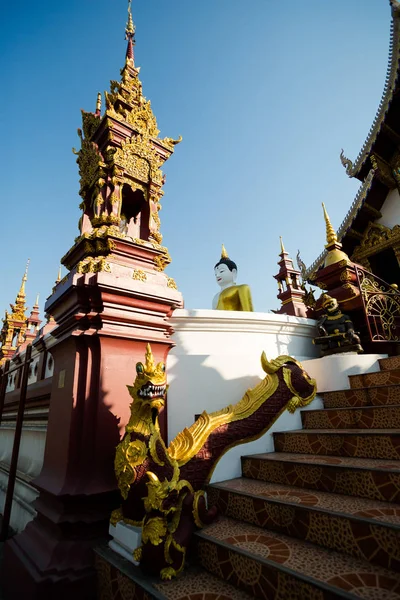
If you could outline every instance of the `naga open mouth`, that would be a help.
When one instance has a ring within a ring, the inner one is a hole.
[[[165,398],[166,384],[162,385],[155,385],[148,381],[145,385],[140,388],[137,393],[139,397],[144,399]]]

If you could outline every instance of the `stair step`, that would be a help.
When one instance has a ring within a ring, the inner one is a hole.
[[[196,534],[198,556],[201,565],[210,572],[258,598],[269,600],[302,600],[306,599],[331,600],[335,598],[386,598],[392,600],[400,600],[400,575],[391,570],[372,565],[365,561],[319,547],[309,542],[301,541],[245,523],[222,517],[216,522]]]
[[[400,569],[400,504],[391,504],[325,492],[304,490],[295,487],[268,483],[262,481],[243,478],[240,478],[207,486],[208,505],[217,506],[222,515],[244,521],[251,524],[297,538],[306,540],[327,548],[354,556],[393,570]],[[386,538],[387,544],[380,544]]]
[[[398,369],[394,369],[355,375],[350,375],[349,378],[350,383],[350,387],[355,389],[360,388],[379,386],[392,385],[400,385],[400,366]]]
[[[309,429],[381,429],[386,428],[395,429],[400,428],[400,405],[395,406],[376,406],[328,409],[304,411],[301,412],[302,424],[304,428]]]
[[[360,389],[351,388],[346,390],[341,390],[322,393],[325,408],[340,408],[370,406],[395,405],[400,405],[400,385],[382,385],[378,386]]]
[[[394,356],[382,359],[378,359],[379,364],[381,369],[383,370],[387,370],[400,369],[400,355],[398,356]]]
[[[96,548],[96,568],[98,576],[98,600],[110,600],[111,597],[116,599],[157,600],[251,600],[252,596],[241,590],[236,588],[198,567],[189,567],[176,579],[170,581],[162,582],[159,578],[147,577],[139,568],[105,546]]]
[[[390,502],[400,503],[400,461],[394,461],[328,456],[314,456],[307,454],[275,452],[242,457],[242,472],[244,477],[311,490],[317,490]]]
[[[298,452],[308,454],[326,455],[393,460],[400,460],[400,429],[377,429],[373,430],[365,429],[354,430],[346,429],[329,430],[325,429],[303,429],[285,432],[274,432],[274,447],[277,452]]]

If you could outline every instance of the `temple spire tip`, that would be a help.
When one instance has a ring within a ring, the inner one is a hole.
[[[128,0],[128,20],[126,24],[125,33],[125,38],[128,42],[126,54],[126,58],[131,60],[134,65],[134,55],[133,48],[135,44],[134,36],[135,32],[135,28],[132,17],[131,0]]]
[[[280,236],[280,242],[281,254],[287,254],[283,243],[282,236]]]
[[[336,233],[332,225],[328,214],[325,207],[325,205],[322,201],[322,204],[326,226],[326,236],[327,246],[331,245],[338,242]]]

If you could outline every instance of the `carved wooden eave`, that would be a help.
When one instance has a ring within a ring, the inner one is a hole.
[[[341,153],[341,160],[343,165],[346,169],[346,173],[351,177],[355,177],[362,181],[364,180],[367,173],[372,168],[371,159],[371,154],[379,155],[379,146],[385,145],[385,139],[391,139],[398,147],[399,143],[398,140],[400,131],[395,131],[393,127],[395,122],[391,113],[393,112],[393,101],[398,94],[399,90],[400,58],[400,3],[396,0],[390,0],[392,16],[388,65],[384,88],[380,103],[368,135],[355,161],[353,162]]]

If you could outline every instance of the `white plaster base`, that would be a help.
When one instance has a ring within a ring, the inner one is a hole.
[[[133,553],[136,548],[140,546],[141,542],[141,533],[142,531],[140,527],[135,527],[119,521],[116,526],[110,524],[109,529],[109,533],[113,538],[109,543],[109,547],[118,554],[137,566],[139,563],[133,559]]]
[[[318,392],[334,391],[348,389],[350,388],[350,382],[348,376],[372,372],[380,370],[378,360],[382,358],[386,358],[388,354],[367,354],[343,353],[316,359],[302,361],[302,365],[309,375],[316,379]]]
[[[265,375],[262,369],[260,359],[264,350],[268,359],[287,354],[300,360],[312,358],[319,355],[319,350],[311,343],[316,331],[316,322],[310,319],[265,313],[258,313],[212,310],[186,310],[180,309],[174,311],[170,322],[175,331],[173,338],[176,345],[168,355],[167,368],[169,389],[168,394],[168,437],[170,441],[183,429],[193,423],[196,415],[206,410],[212,412],[239,401],[248,389],[255,386]]]

